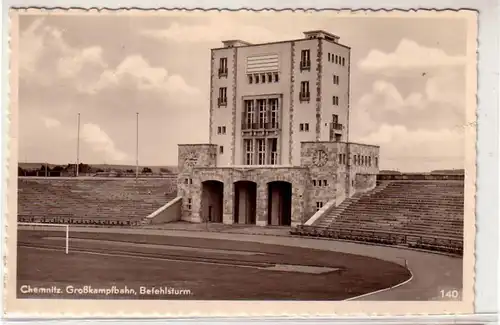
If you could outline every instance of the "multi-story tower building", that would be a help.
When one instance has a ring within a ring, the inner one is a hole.
[[[323,31],[304,32],[305,38],[295,40],[261,44],[250,44],[239,40],[223,41],[224,47],[212,50],[211,71],[210,142],[219,146],[217,162],[218,166],[245,165],[300,165],[300,143],[304,141],[347,141],[348,135],[350,48],[339,43],[339,37]]]
[[[339,37],[323,31],[305,32],[302,39],[261,44],[252,44],[239,40],[223,41],[223,47],[211,50],[210,113],[209,144],[179,145],[179,196],[183,196],[182,215],[184,220],[199,222],[206,220],[228,223],[248,223],[262,225],[297,225],[315,218],[354,194],[374,187],[378,170],[379,148],[375,146],[349,143],[350,48],[339,43]]]

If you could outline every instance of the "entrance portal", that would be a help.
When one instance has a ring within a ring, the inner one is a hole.
[[[202,183],[201,211],[202,215],[201,215],[203,222],[212,222],[221,223],[223,220],[223,202],[224,184],[219,181],[210,180]]]
[[[256,201],[257,185],[255,182],[245,181],[239,181],[234,183],[234,222],[241,224],[256,224]]]
[[[268,183],[268,225],[278,225],[287,226],[291,225],[291,214],[292,192],[292,184],[288,182],[280,181],[277,181]]]

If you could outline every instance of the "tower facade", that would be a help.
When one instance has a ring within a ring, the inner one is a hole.
[[[238,40],[223,41],[223,48],[211,49],[210,110],[210,134],[208,144],[179,144],[178,196],[182,198],[182,220],[194,222],[220,222],[228,224],[242,224],[294,226],[312,222],[356,193],[364,192],[375,187],[378,172],[379,146],[349,143],[350,48],[339,43],[339,37],[324,31],[309,31],[301,39],[261,44],[252,44]]]
[[[296,166],[300,165],[301,142],[314,141],[347,141],[348,135],[350,71],[350,48],[339,43],[339,37],[323,31],[305,32],[303,39],[261,44],[252,44],[238,40],[224,41],[222,48],[212,49],[211,57],[210,143],[218,146],[217,166],[266,165],[281,165]]]

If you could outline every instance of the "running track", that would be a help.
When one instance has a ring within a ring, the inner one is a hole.
[[[462,259],[436,254],[400,248],[377,246],[350,242],[281,236],[257,235],[251,234],[177,230],[134,228],[97,228],[73,227],[73,231],[80,232],[127,233],[174,236],[197,238],[220,239],[239,241],[249,241],[270,244],[318,249],[367,256],[402,264],[407,260],[409,268],[414,277],[408,282],[396,288],[358,298],[356,300],[390,300],[394,301],[415,300],[425,301],[439,299],[439,290],[461,290],[462,284]]]

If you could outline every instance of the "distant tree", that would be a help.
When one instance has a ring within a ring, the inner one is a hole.
[[[97,173],[101,173],[105,171],[104,170],[99,168],[99,169],[96,170]]]
[[[172,174],[172,171],[169,169],[165,167],[161,167],[160,170],[160,172],[165,173]]]
[[[142,173],[152,173],[152,169],[148,167],[145,167],[142,169]]]
[[[127,168],[126,173],[134,173],[134,170],[132,169],[128,169]]]

